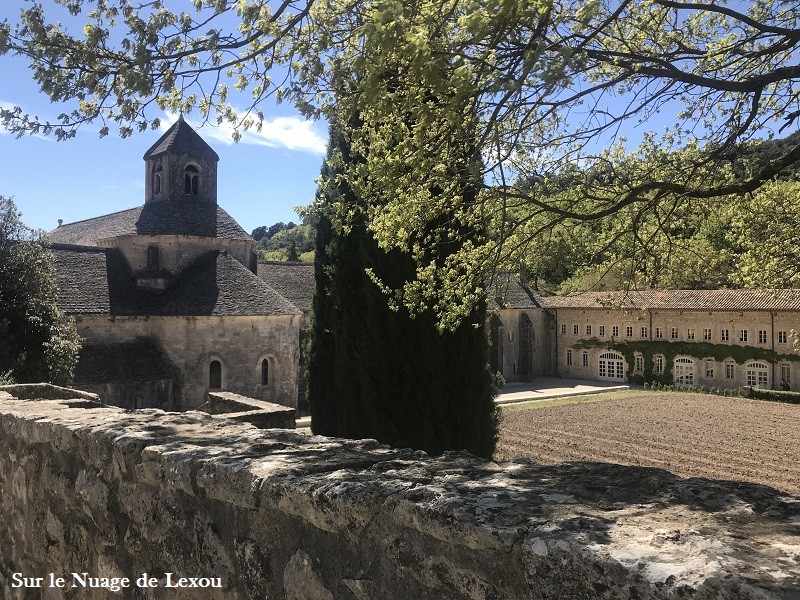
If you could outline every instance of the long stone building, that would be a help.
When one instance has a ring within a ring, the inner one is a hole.
[[[628,382],[656,381],[692,386],[731,388],[746,386],[800,390],[800,355],[793,351],[793,331],[800,331],[800,290],[653,290],[579,293],[564,297],[542,297],[517,280],[511,280],[495,301],[495,312],[487,324],[492,342],[492,368],[502,372],[507,382],[530,380],[540,375]]]
[[[129,408],[156,407],[181,410],[194,408],[205,402],[207,391],[224,390],[295,407],[299,376],[299,330],[303,312],[257,274],[256,243],[217,202],[217,155],[181,117],[145,154],[145,201],[143,206],[58,227],[49,234],[60,289],[59,306],[76,319],[79,334],[84,340],[75,376],[75,387],[99,393],[106,402]]]

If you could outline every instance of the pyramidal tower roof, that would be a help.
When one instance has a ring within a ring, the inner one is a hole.
[[[155,143],[144,155],[144,159],[168,152],[179,155],[199,155],[211,157],[215,160],[219,160],[219,156],[184,119],[181,114],[178,119]]]

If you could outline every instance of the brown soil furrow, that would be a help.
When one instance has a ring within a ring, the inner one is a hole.
[[[800,406],[694,394],[664,394],[643,392],[640,397],[549,407],[532,410],[507,411],[504,415],[496,457],[501,460],[523,455],[544,463],[571,461],[598,461],[664,468],[679,475],[748,481],[768,485],[796,495],[800,490]]]
[[[737,449],[730,440],[726,444],[710,443],[706,436],[696,436],[694,440],[679,436],[676,441],[661,441],[654,435],[648,437],[646,428],[640,429],[636,438],[629,436],[624,437],[608,435],[606,431],[595,431],[591,433],[541,428],[537,428],[536,435],[537,439],[571,439],[588,450],[594,447],[603,448],[608,445],[615,446],[617,450],[628,448],[621,454],[652,455],[651,450],[660,450],[668,454],[689,457],[703,453],[704,460],[722,465],[732,462],[739,464],[745,464],[781,472],[785,466],[785,462],[779,459],[773,460],[762,457],[753,457],[749,448]],[[517,441],[524,443],[526,438],[523,434]]]
[[[711,479],[747,481],[768,485],[795,494],[800,493],[800,472],[795,471],[760,470],[736,464],[710,463],[697,457],[677,461],[673,458],[662,457],[621,455],[611,452],[605,452],[601,449],[592,455],[580,449],[559,448],[555,449],[547,446],[521,448],[515,447],[505,447],[500,449],[500,454],[506,458],[524,455],[543,463],[555,463],[573,461],[593,461],[662,468],[682,477],[705,477]]]

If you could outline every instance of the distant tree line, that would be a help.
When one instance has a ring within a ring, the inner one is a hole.
[[[251,235],[259,244],[259,260],[314,262],[314,243],[316,232],[314,226],[310,219],[302,224],[278,222],[270,226],[260,226],[254,229]]]

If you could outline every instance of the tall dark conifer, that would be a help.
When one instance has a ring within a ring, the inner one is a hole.
[[[419,448],[432,454],[464,449],[480,456],[491,457],[497,440],[498,414],[493,402],[491,377],[488,368],[488,341],[483,325],[487,310],[483,302],[454,331],[438,332],[435,315],[427,311],[412,318],[406,310],[391,311],[385,296],[369,278],[365,269],[371,269],[384,283],[396,289],[415,275],[415,265],[411,257],[396,250],[386,252],[380,249],[359,216],[347,233],[335,231],[326,210],[334,201],[353,206],[358,202],[351,189],[340,181],[341,166],[355,159],[343,135],[332,127],[328,157],[321,176],[316,251],[316,287],[311,355],[309,361],[309,399],[314,433],[352,438],[373,438],[393,446]],[[468,195],[476,188],[465,181]]]

